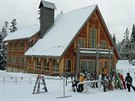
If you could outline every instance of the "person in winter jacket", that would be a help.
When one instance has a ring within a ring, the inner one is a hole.
[[[82,92],[84,89],[83,85],[84,87],[83,81],[84,83],[85,78],[83,73],[80,73],[79,79],[79,83],[80,83],[78,86],[78,92]],[[82,83],[82,84],[81,85],[81,83]]]
[[[132,76],[131,78],[130,73],[127,73],[127,75],[125,79],[126,84],[127,86],[128,92],[130,92],[130,88],[132,85]]]

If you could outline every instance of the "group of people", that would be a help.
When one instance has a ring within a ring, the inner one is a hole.
[[[126,75],[125,80],[122,74],[121,73],[113,72],[114,73],[110,73],[110,74],[106,76],[107,75],[102,74],[102,82],[103,80],[102,84],[103,82],[104,91],[105,93],[107,89],[110,90],[117,89],[121,89],[122,90],[127,88],[130,93],[131,89],[131,86],[135,92],[135,89],[133,85],[132,84],[132,76],[131,78],[130,73],[127,73],[127,77]]]
[[[89,80],[98,80],[96,79],[103,81],[98,83],[100,84],[94,83],[93,82],[93,86],[91,87],[96,88],[100,86],[100,88],[102,84],[103,85],[103,89],[105,93],[107,89],[109,90],[118,89],[122,89],[120,90],[127,89],[128,89],[128,93],[129,92],[131,91],[131,87],[135,92],[135,88],[132,84],[132,80],[133,82],[131,75],[130,77],[130,73],[127,73],[127,75],[125,79],[124,78],[122,74],[121,73],[113,72],[112,72],[108,75],[102,74],[98,76],[95,75],[97,74],[93,74],[91,73],[90,75],[84,72],[83,72],[79,74],[78,79],[75,79],[72,83],[73,92],[74,91],[82,92],[84,90],[84,86],[83,82]],[[79,86],[78,84],[79,82]]]

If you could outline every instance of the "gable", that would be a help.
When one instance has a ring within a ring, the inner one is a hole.
[[[114,48],[114,52],[118,60],[120,58],[116,48],[110,36],[110,34],[105,24],[101,14],[99,12],[98,6],[97,8],[88,19],[84,25],[82,27],[78,33],[78,36],[77,34],[71,43],[70,43],[69,47],[70,49],[73,45],[75,49],[76,48],[78,43],[79,38],[80,39],[84,39],[85,41],[85,48],[93,48],[89,45],[89,41],[90,35],[89,37],[90,29],[95,28],[97,32],[96,35],[96,45],[101,45],[101,42],[104,41],[106,42],[106,47],[108,50],[110,46]],[[68,50],[68,49],[64,52],[66,53]]]

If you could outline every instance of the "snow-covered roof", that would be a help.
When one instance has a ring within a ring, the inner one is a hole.
[[[5,38],[3,41],[9,41],[13,40],[22,39],[29,38],[36,34],[39,30],[40,28],[39,24],[37,24],[29,28],[26,28],[18,30],[12,33],[11,33],[6,37]]]
[[[37,40],[39,41],[24,54],[26,55],[36,55],[41,56],[61,56],[63,53],[67,48],[70,44],[70,43],[74,38],[82,27],[94,10],[95,10],[96,6],[97,5],[92,5],[94,6],[90,6],[76,10],[63,14],[64,13],[59,14],[55,20],[54,24],[51,29],[47,32],[43,38],[44,39]]]

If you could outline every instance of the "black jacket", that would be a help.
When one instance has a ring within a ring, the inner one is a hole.
[[[132,77],[130,76],[126,76],[125,80],[128,84],[132,84]]]

